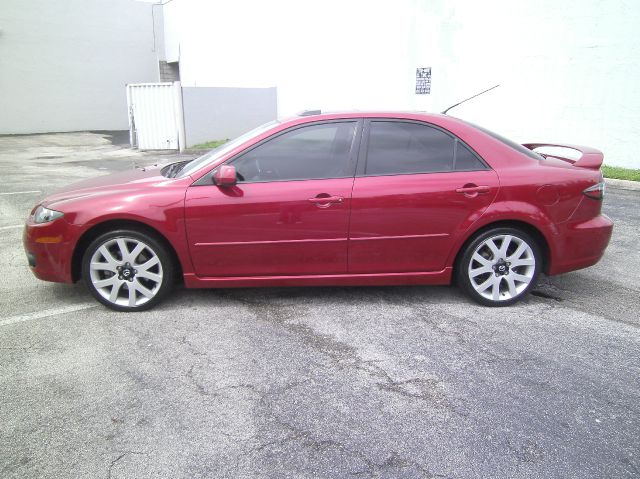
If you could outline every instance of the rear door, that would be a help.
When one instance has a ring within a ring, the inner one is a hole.
[[[349,253],[349,273],[362,273],[438,271],[444,269],[453,237],[466,229],[482,214],[495,198],[499,184],[497,175],[466,145],[450,133],[433,125],[407,120],[374,119],[366,121],[362,148],[352,195]]]
[[[218,187],[209,181],[201,181],[187,190],[185,208],[187,234],[196,275],[206,277],[235,276],[272,276],[346,273],[349,212],[355,169],[355,148],[359,121],[345,120],[310,124],[293,128],[268,139],[230,162],[237,170],[238,184],[232,187]]]

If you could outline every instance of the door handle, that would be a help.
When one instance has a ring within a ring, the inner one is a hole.
[[[490,186],[480,186],[473,184],[468,184],[464,186],[455,190],[458,193],[463,194],[469,196],[475,196],[479,194],[485,194],[490,192]]]
[[[333,203],[342,203],[344,199],[342,196],[328,196],[330,195],[323,196],[319,195],[313,198],[309,198],[308,201],[315,204],[319,207],[327,207]]]

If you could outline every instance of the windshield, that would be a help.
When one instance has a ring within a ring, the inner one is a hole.
[[[213,162],[220,158],[241,144],[254,137],[270,129],[280,122],[276,121],[272,121],[256,128],[234,139],[219,146],[207,153],[181,166],[178,170],[173,172],[175,177],[176,176],[184,177],[195,172],[204,166]]]
[[[514,141],[513,141],[487,129],[469,122],[468,123],[472,126],[477,129],[487,134],[497,140],[517,151],[537,160],[543,160],[544,158],[539,154]]]

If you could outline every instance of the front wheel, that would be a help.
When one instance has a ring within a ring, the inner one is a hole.
[[[153,237],[140,232],[128,230],[120,230],[103,234],[94,240],[85,251],[82,262],[82,273],[85,283],[96,299],[111,309],[122,311],[139,311],[151,308],[170,290],[173,276],[173,264],[165,247]]]
[[[458,283],[468,296],[479,303],[489,306],[505,306],[515,303],[527,294],[535,284],[541,268],[542,258],[538,244],[531,236],[520,230],[513,228],[494,228],[479,235],[468,244],[457,267],[457,275]]]

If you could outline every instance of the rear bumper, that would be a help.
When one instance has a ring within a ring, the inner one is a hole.
[[[613,223],[608,216],[602,214],[585,222],[573,223],[568,223],[558,226],[557,247],[552,257],[548,272],[549,275],[559,274],[584,268],[594,265],[601,259],[612,235]]]
[[[49,223],[39,224],[27,222],[23,235],[23,242],[28,264],[35,277],[46,281],[72,283],[71,262],[73,248],[68,229],[68,225],[62,218]]]

